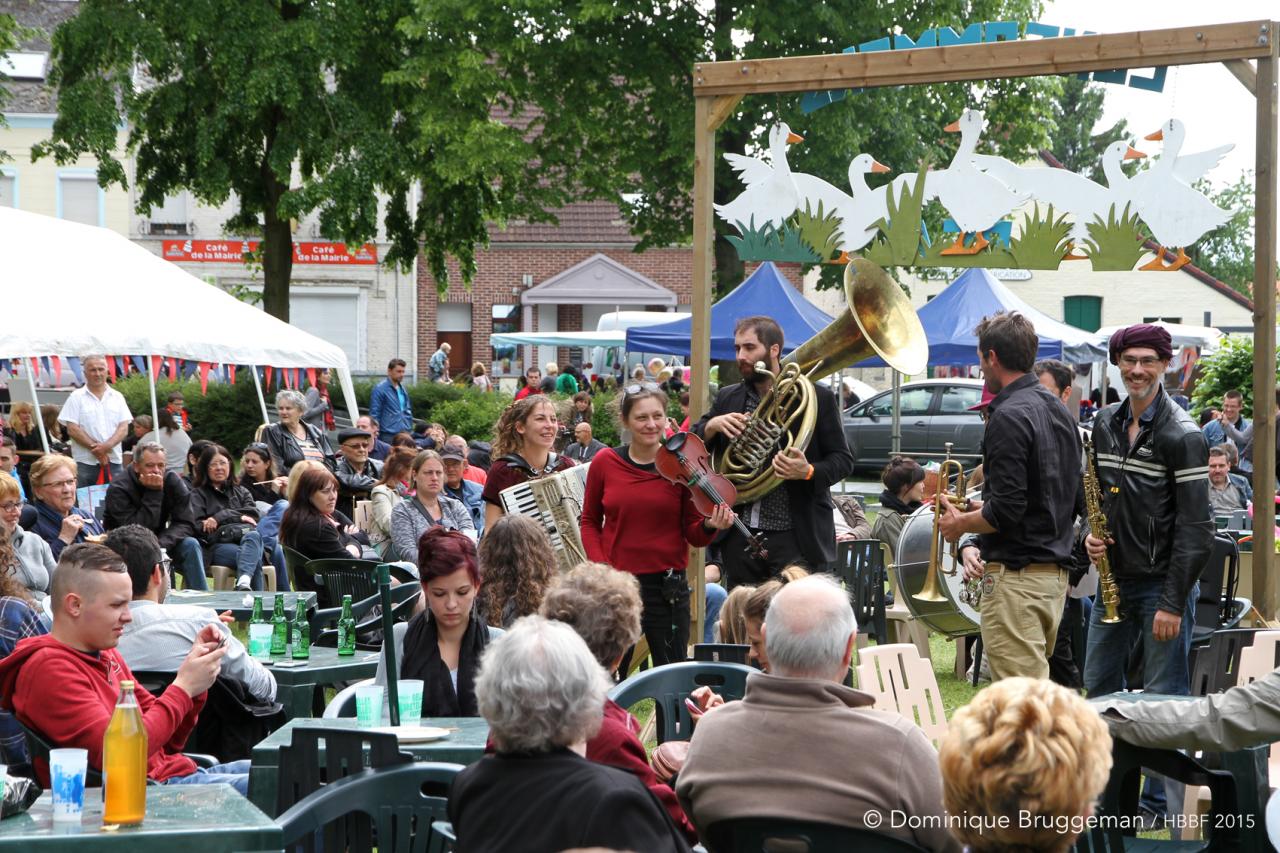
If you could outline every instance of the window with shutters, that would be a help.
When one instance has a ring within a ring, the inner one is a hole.
[[[1064,321],[1070,325],[1091,332],[1096,332],[1101,326],[1101,310],[1102,298],[1095,296],[1069,296],[1064,298]]]
[[[76,175],[59,175],[58,180],[58,209],[60,218],[89,225],[103,226],[101,191],[94,176],[90,174]]]

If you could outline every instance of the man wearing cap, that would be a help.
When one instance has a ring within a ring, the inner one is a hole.
[[[466,479],[464,475],[468,466],[465,452],[447,439],[440,454],[445,474],[445,493],[463,503],[470,513],[478,535],[482,534],[484,527],[485,505],[482,498],[483,487],[480,483]]]
[[[969,580],[981,579],[981,634],[993,681],[1016,676],[1048,678],[1048,656],[1054,648],[1068,582],[1074,539],[1073,521],[1081,499],[1080,460],[1081,447],[1075,424],[1062,404],[1037,379],[1032,372],[1039,340],[1028,318],[1016,313],[1000,313],[984,318],[975,331],[985,387],[996,395],[989,405],[984,439],[982,501],[964,513],[947,501],[938,524],[946,540],[954,542],[963,534],[977,532],[983,566],[968,552],[964,573]]]
[[[1110,362],[1118,366],[1129,398],[1098,413],[1093,433],[1102,504],[1111,538],[1104,543],[1090,533],[1085,544],[1094,562],[1106,553],[1118,586],[1123,621],[1112,624],[1102,624],[1103,608],[1095,607],[1091,615],[1083,681],[1089,698],[1124,690],[1126,661],[1138,640],[1142,640],[1145,692],[1183,696],[1189,693],[1188,657],[1200,574],[1210,554],[1214,530],[1210,508],[1207,441],[1190,416],[1171,401],[1161,385],[1172,355],[1170,334],[1159,326],[1140,324],[1117,330],[1110,339]],[[1163,790],[1147,789],[1142,806],[1158,816],[1164,809]]]
[[[357,501],[369,499],[372,489],[381,475],[381,465],[369,456],[372,437],[365,430],[357,428],[346,428],[339,432],[340,457],[334,472],[339,484],[337,509],[349,518],[354,518],[354,506]]]

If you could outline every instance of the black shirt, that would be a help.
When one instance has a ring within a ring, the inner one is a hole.
[[[992,402],[984,438],[982,516],[997,532],[980,536],[982,559],[1004,563],[1009,568],[1020,569],[1031,563],[1056,563],[1070,569],[1073,540],[1073,521],[1082,498],[1081,443],[1076,427],[1064,405],[1042,386],[1034,375],[1026,374],[1006,386]]]

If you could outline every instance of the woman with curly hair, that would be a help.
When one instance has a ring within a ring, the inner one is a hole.
[[[489,530],[504,513],[499,494],[506,488],[574,466],[574,461],[552,451],[558,433],[558,422],[554,404],[543,395],[533,395],[516,401],[503,412],[496,425],[492,451],[492,462],[481,498],[487,504],[485,512],[485,529]]]
[[[1004,679],[986,688],[954,714],[938,749],[945,807],[951,815],[968,815],[968,819],[949,828],[969,851],[1029,851],[1056,853],[1069,850],[1107,784],[1112,762],[1112,741],[1102,717],[1077,693],[1043,679],[1017,677]]]
[[[530,517],[519,515],[507,515],[500,518],[481,540],[478,549],[481,576],[484,581],[484,592],[481,610],[489,624],[508,628],[517,618],[537,612],[557,567],[557,558],[544,528]]]

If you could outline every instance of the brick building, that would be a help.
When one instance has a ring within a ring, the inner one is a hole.
[[[489,341],[492,332],[539,332],[593,330],[602,314],[618,310],[688,311],[692,296],[692,248],[685,246],[654,248],[638,254],[633,251],[637,241],[616,206],[606,202],[581,202],[557,211],[558,224],[512,223],[506,230],[492,232],[490,246],[477,254],[477,272],[469,290],[463,287],[456,265],[451,264],[449,290],[441,301],[434,279],[420,258],[418,265],[417,370],[425,374],[427,361],[442,340],[452,344],[451,369],[455,374],[480,361],[497,379],[519,376],[526,364],[564,363],[570,356],[568,350],[551,347],[524,347],[495,351]]]

